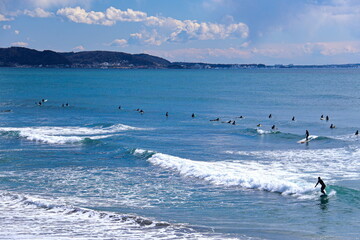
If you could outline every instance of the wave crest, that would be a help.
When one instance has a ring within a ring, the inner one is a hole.
[[[32,141],[47,143],[52,144],[62,144],[77,143],[88,140],[95,140],[107,138],[115,135],[119,133],[124,131],[135,130],[145,130],[143,129],[121,124],[117,124],[109,127],[54,127],[49,126],[35,127],[24,127],[20,128],[4,127],[0,128],[1,135],[15,136],[23,138]]]

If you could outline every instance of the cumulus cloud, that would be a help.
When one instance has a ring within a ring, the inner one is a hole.
[[[24,42],[15,42],[11,43],[11,46],[23,47],[27,47],[28,45],[28,43]]]
[[[59,15],[63,16],[76,23],[97,24],[109,26],[115,24],[115,21],[107,19],[104,13],[102,12],[97,12],[93,11],[87,12],[83,9],[79,7],[74,7],[76,8],[64,8],[60,9],[57,11],[57,15]]]
[[[160,28],[165,31],[168,31],[168,41],[180,42],[190,40],[206,40],[225,39],[230,37],[239,38],[247,38],[249,33],[249,29],[247,25],[243,23],[239,23],[227,25],[220,24],[214,23],[200,22],[200,23],[194,20],[188,20],[182,21],[171,18],[165,18],[151,17],[146,20],[146,25]]]
[[[106,16],[109,20],[125,22],[141,22],[146,20],[147,16],[147,14],[143,12],[139,11],[135,11],[131,9],[127,9],[126,11],[123,11],[119,9],[113,8],[115,7],[111,7],[106,10]]]
[[[24,10],[24,12],[22,12],[26,15],[33,17],[45,18],[50,17],[54,14],[53,13],[45,11],[45,10],[41,8],[37,8],[31,11],[29,10]]]
[[[73,50],[78,51],[83,51],[86,49],[81,45],[74,47]]]
[[[106,25],[110,26],[118,22],[139,22],[148,28],[142,32],[131,34],[127,40],[126,44],[135,44],[160,45],[165,42],[182,42],[192,40],[211,40],[231,38],[241,38],[246,39],[249,35],[249,29],[247,25],[243,23],[233,23],[228,25],[205,22],[200,22],[193,20],[182,20],[166,17],[149,16],[144,12],[128,9],[125,11],[120,10],[110,6],[105,12],[97,12],[91,11],[89,12],[79,7],[73,8],[63,8],[58,10],[57,14],[64,17],[73,22],[80,23]],[[115,39],[112,44],[123,45],[123,42],[117,43]]]
[[[5,30],[7,30],[11,29],[11,25],[4,25],[1,27]]]

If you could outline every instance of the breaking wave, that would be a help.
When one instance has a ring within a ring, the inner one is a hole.
[[[161,222],[131,214],[121,214],[112,212],[100,211],[59,203],[55,200],[51,199],[46,199],[0,191],[0,204],[2,224],[0,226],[0,239],[105,239],[231,239],[224,235],[216,234],[209,231],[198,231],[192,227],[181,224],[172,224],[165,222]],[[249,239],[244,237],[243,239]]]
[[[215,185],[219,185],[261,190],[280,193],[284,195],[313,195],[315,192],[313,184],[303,178],[301,173],[290,172],[280,166],[279,165],[253,161],[221,161],[215,162],[195,161],[188,159],[182,158],[161,153],[153,153],[147,160],[154,165],[167,169],[173,170],[186,177],[192,177],[202,179]],[[144,152],[145,150],[138,149],[134,152]]]
[[[24,127],[20,128],[4,127],[0,128],[1,135],[15,136],[20,137],[32,141],[47,143],[52,144],[61,144],[78,143],[85,140],[96,140],[110,137],[122,132],[132,130],[145,130],[143,129],[125,125],[121,124],[117,124],[109,127],[52,127],[48,126],[36,127]]]

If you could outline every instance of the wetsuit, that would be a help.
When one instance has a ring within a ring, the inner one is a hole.
[[[324,194],[326,194],[324,190],[325,190],[326,186],[325,184],[319,176],[318,181],[315,186],[316,187],[319,183],[321,186],[321,192]]]

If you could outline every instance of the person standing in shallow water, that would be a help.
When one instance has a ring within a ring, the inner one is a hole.
[[[309,132],[310,131],[306,130],[306,140],[308,140],[309,136]]]
[[[322,179],[319,177],[318,176],[318,181],[315,186],[315,189],[319,183],[321,186],[321,192],[324,194],[326,194],[325,190],[326,186]]]

